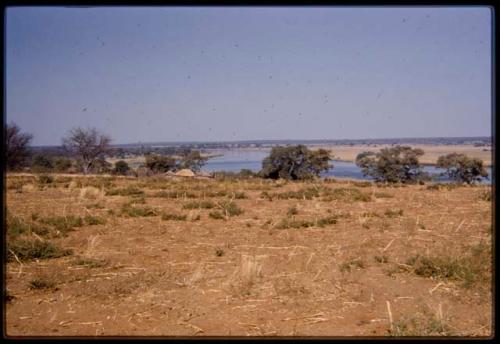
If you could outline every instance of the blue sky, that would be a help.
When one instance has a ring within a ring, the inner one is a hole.
[[[34,133],[34,145],[59,145],[65,132],[76,126],[94,126],[111,135],[115,143],[159,141],[204,141],[270,139],[341,139],[399,137],[486,136],[491,134],[491,10],[486,7],[378,8],[302,7],[259,8],[219,7],[206,8],[186,7],[105,7],[83,8],[43,7],[9,7],[6,12],[6,122],[14,121],[25,131]]]

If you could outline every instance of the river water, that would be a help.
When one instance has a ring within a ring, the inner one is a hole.
[[[236,150],[232,151],[220,151],[214,152],[222,155],[209,159],[202,169],[210,172],[219,171],[239,172],[242,169],[248,169],[257,172],[262,168],[262,160],[270,153],[265,151],[241,151]],[[360,168],[354,163],[350,162],[338,161],[332,160],[333,168],[321,174],[322,177],[347,178],[351,178],[363,180],[372,180],[371,177],[364,176]],[[437,174],[444,171],[433,166],[424,166],[424,171],[433,174]],[[489,175],[489,179],[484,180],[480,183],[487,184],[491,184],[492,170],[490,166],[487,169]],[[438,182],[447,182],[446,177],[439,177]]]

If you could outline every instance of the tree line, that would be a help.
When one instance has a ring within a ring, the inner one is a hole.
[[[77,128],[70,129],[62,139],[63,150],[73,159],[61,156],[54,157],[41,154],[34,155],[29,164],[33,172],[59,172],[108,173],[123,175],[133,175],[133,172],[125,160],[119,160],[113,165],[106,161],[106,154],[110,152],[111,137],[94,128]],[[430,180],[434,177],[424,171],[419,159],[425,152],[421,149],[398,145],[390,148],[383,148],[378,152],[361,152],[356,158],[355,162],[365,176],[371,176],[376,182],[391,183],[421,183]],[[333,157],[330,151],[324,149],[312,150],[303,145],[273,147],[269,155],[262,161],[262,168],[257,174],[243,169],[240,175],[274,179],[305,180],[319,177],[321,173],[335,167],[329,163]],[[438,176],[445,176],[454,182],[472,184],[489,177],[482,160],[457,153],[451,153],[439,157],[435,166],[445,170]],[[154,173],[162,173],[184,169],[189,169],[199,172],[207,160],[198,150],[182,149],[178,156],[167,156],[146,152],[144,167]],[[30,156],[29,145],[33,137],[30,133],[22,133],[17,124],[11,123],[5,127],[6,146],[5,157],[7,170],[14,171],[27,166]]]

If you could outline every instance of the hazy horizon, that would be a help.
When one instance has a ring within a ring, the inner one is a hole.
[[[161,142],[223,142],[271,140],[354,140],[453,137],[492,137],[491,89],[491,8],[477,7],[114,7],[69,8],[59,7],[10,7],[6,9],[5,78],[6,123],[15,122],[23,131],[33,133],[33,146],[58,146],[65,132],[76,126],[95,127],[110,135],[114,144]]]

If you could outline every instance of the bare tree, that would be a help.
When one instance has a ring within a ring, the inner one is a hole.
[[[11,122],[10,124],[7,124],[5,128],[6,150],[5,152],[6,166],[8,170],[12,170],[22,166],[29,154],[28,146],[32,139],[33,135],[29,133],[21,133],[19,127],[15,123]]]
[[[97,160],[108,151],[111,138],[107,135],[99,131],[95,128],[85,128],[78,127],[70,130],[66,136],[62,139],[62,143],[65,150],[79,159],[84,173],[87,174],[96,160]]]

